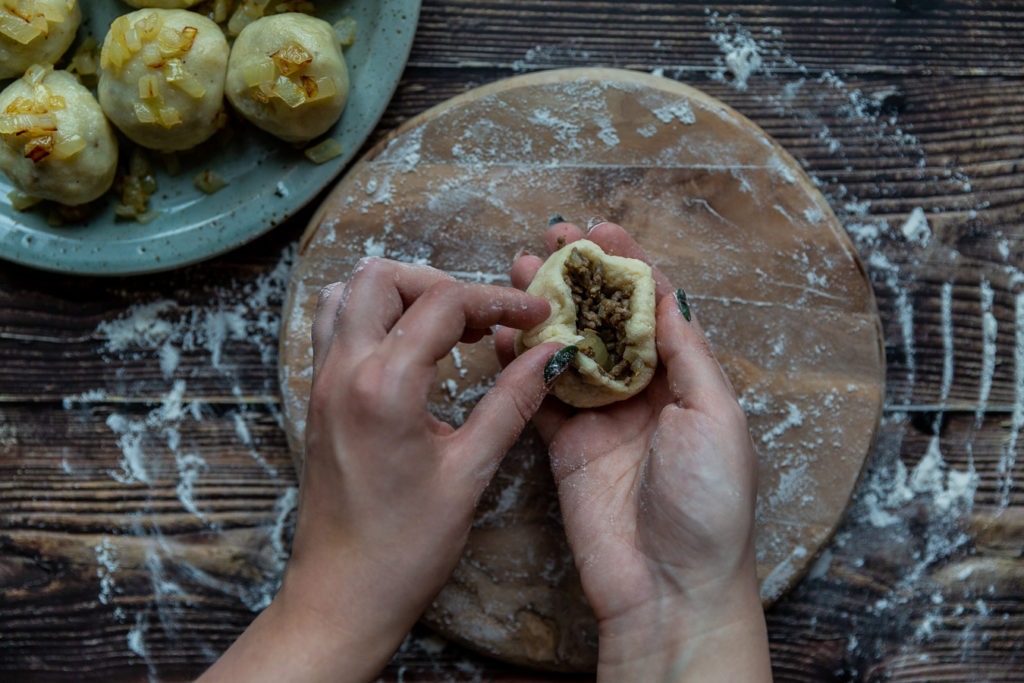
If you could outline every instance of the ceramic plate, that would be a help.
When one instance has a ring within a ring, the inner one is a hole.
[[[351,81],[350,100],[342,117],[329,134],[341,143],[345,153],[320,166],[310,163],[300,151],[233,118],[228,128],[193,154],[181,154],[182,169],[170,176],[156,163],[159,189],[151,199],[151,207],[160,213],[148,224],[115,220],[112,200],[86,223],[67,227],[50,227],[45,207],[19,213],[6,197],[12,188],[7,178],[0,173],[0,257],[46,270],[93,275],[126,275],[164,270],[204,260],[242,245],[281,223],[316,196],[349,162],[376,125],[396,87],[409,54],[419,13],[420,0],[321,0],[316,3],[318,16],[332,23],[348,15],[358,22],[357,42],[345,50]],[[113,18],[131,9],[118,0],[91,0],[82,3],[84,17],[79,36],[91,34],[101,39]],[[201,193],[194,185],[194,175],[210,168],[230,183],[212,196]]]

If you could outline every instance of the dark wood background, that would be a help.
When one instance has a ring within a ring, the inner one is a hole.
[[[395,98],[368,145],[421,110],[478,85],[534,69],[595,64],[658,72],[704,89],[754,120],[799,159],[849,230],[875,287],[886,335],[887,399],[881,435],[845,524],[801,584],[767,613],[777,681],[1024,681],[1024,457],[1024,240],[1024,9],[1019,3],[930,0],[741,3],[639,2],[592,0],[424,0],[416,44]],[[231,643],[272,593],[286,554],[295,479],[280,422],[275,346],[284,282],[309,211],[227,257],[177,271],[143,277],[104,279],[52,275],[0,261],[0,681],[179,680],[194,675]],[[383,674],[384,680],[562,680],[494,662],[416,628]],[[731,40],[755,44],[762,63],[744,82],[728,70],[722,45]],[[155,306],[157,325],[123,349],[110,331],[139,319],[139,306]],[[901,229],[919,208],[931,238],[918,241]]]

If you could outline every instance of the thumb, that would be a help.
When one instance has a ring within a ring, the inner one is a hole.
[[[556,343],[546,343],[529,349],[509,363],[499,375],[493,386],[477,404],[463,425],[456,431],[454,438],[462,442],[458,450],[471,460],[462,464],[490,477],[496,469],[502,458],[513,445],[527,423],[537,411],[548,392],[549,386],[544,379],[544,370],[553,355],[563,347]]]
[[[681,312],[677,295],[666,295],[658,302],[656,340],[660,358],[666,368],[670,391],[678,404],[683,407],[697,409],[714,416],[725,406],[735,403],[732,387],[720,365],[696,317],[688,321]]]

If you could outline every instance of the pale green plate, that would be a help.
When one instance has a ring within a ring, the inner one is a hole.
[[[343,170],[375,127],[394,93],[411,49],[421,0],[318,0],[317,15],[332,23],[348,15],[358,22],[357,40],[345,53],[351,80],[350,100],[342,117],[329,134],[343,144],[344,154],[320,166],[309,162],[299,151],[232,118],[230,128],[192,154],[182,155],[183,169],[172,177],[158,170],[159,188],[150,205],[161,213],[148,224],[115,220],[112,200],[86,224],[66,227],[49,227],[45,207],[22,212],[14,210],[6,196],[12,189],[7,178],[0,173],[0,258],[52,271],[96,275],[127,275],[165,270],[197,262],[236,248],[276,226],[307,204]],[[113,18],[132,9],[117,0],[90,0],[81,3],[85,17],[79,35],[91,34],[101,39]],[[208,168],[227,179],[230,185],[211,196],[194,188],[193,177]]]

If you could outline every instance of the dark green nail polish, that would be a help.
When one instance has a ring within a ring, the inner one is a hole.
[[[548,223],[549,227],[553,226],[557,224],[565,222],[565,219],[561,215],[556,213],[549,218]]]
[[[676,291],[675,295],[678,307],[685,319],[689,322],[691,321],[691,313],[685,291],[681,288]]]
[[[543,373],[543,379],[546,384],[550,384],[569,368],[577,354],[579,350],[577,346],[571,345],[565,347],[554,354],[545,367]]]

